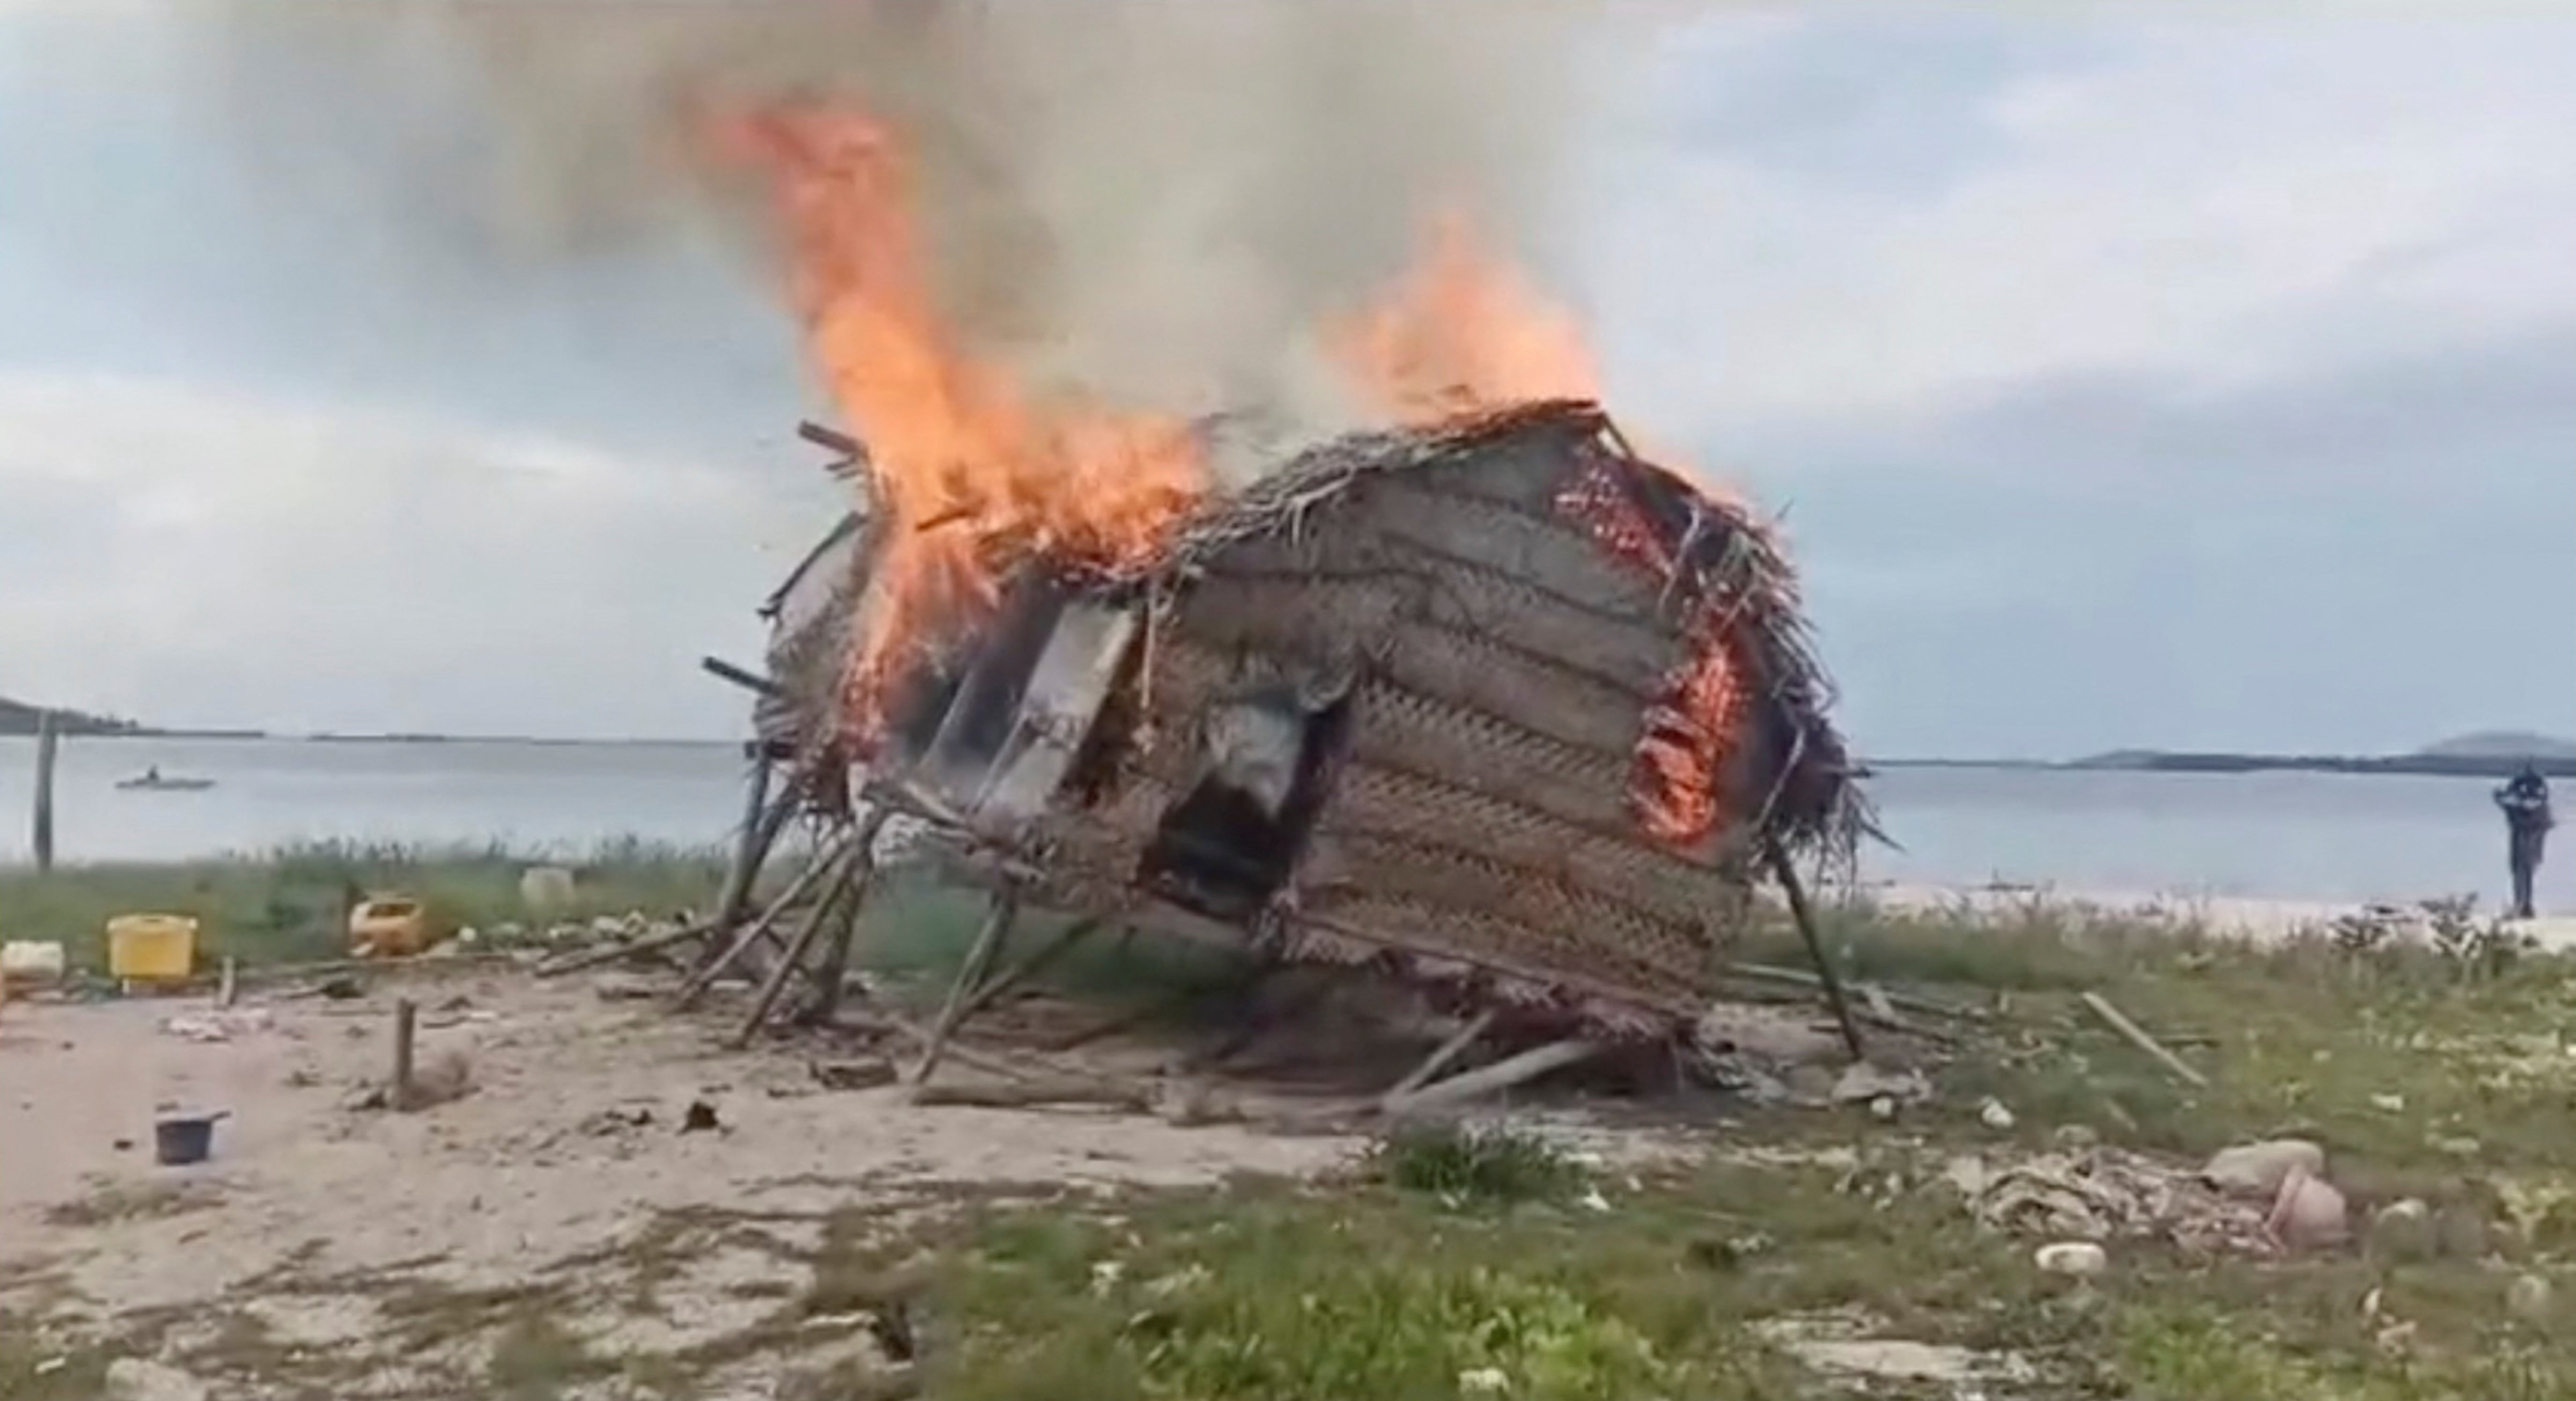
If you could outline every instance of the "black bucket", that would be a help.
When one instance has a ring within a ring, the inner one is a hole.
[[[211,1114],[166,1116],[155,1122],[155,1155],[158,1164],[174,1166],[200,1163],[210,1157],[214,1124],[225,1115],[220,1112]]]

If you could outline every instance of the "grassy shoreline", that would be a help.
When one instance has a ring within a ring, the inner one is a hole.
[[[104,960],[104,923],[113,915],[136,912],[184,913],[200,919],[202,951],[211,959],[232,955],[248,965],[336,957],[347,941],[341,921],[348,892],[401,892],[423,899],[444,918],[478,930],[640,911],[659,916],[708,904],[721,882],[726,856],[722,851],[619,839],[572,851],[528,852],[497,843],[432,846],[328,842],[181,862],[109,862],[63,865],[46,875],[24,866],[0,867],[0,938],[62,941],[75,964],[95,967]],[[537,864],[568,867],[577,875],[573,904],[541,915],[528,909],[519,891],[522,873]]]

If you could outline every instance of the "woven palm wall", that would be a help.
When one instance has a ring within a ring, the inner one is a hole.
[[[1466,976],[1514,999],[1568,1006],[1594,1021],[1651,1023],[1701,1006],[1715,954],[1744,916],[1750,833],[1790,746],[1759,734],[1738,747],[1721,795],[1728,817],[1693,842],[1656,841],[1639,824],[1633,779],[1647,720],[1692,658],[1691,593],[1620,560],[1565,503],[1577,482],[1625,461],[1603,445],[1598,415],[1536,413],[1469,434],[1362,438],[1310,457],[1201,523],[1177,553],[1124,703],[1121,775],[1097,808],[1058,828],[1062,862],[1105,882],[1133,869],[1155,824],[1196,779],[1202,760],[1193,741],[1210,710],[1257,687],[1285,681],[1349,699],[1348,741],[1278,921],[1290,957],[1343,961],[1391,954],[1424,974]],[[1747,723],[1804,722],[1797,706],[1755,706]]]

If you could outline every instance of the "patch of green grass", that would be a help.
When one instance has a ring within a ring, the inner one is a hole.
[[[213,1192],[187,1183],[154,1181],[104,1183],[82,1196],[50,1205],[42,1215],[49,1226],[77,1228],[95,1228],[130,1221],[166,1217],[213,1207],[218,1202]]]
[[[519,877],[532,864],[569,864],[578,876],[575,906],[547,918],[584,918],[633,910],[662,914],[709,904],[721,881],[724,853],[621,839],[571,856],[530,854],[498,844],[423,847],[389,844],[317,843],[218,859],[180,863],[104,863],[63,866],[44,876],[24,867],[0,867],[0,926],[13,939],[62,940],[76,967],[105,968],[105,922],[117,913],[160,912],[191,915],[201,920],[201,957],[209,963],[230,954],[247,964],[333,958],[345,953],[344,900],[349,890],[408,893],[424,900],[443,919],[488,931],[505,922],[536,923],[520,898]]]
[[[63,1342],[46,1338],[31,1324],[0,1311],[0,1401],[90,1401],[106,1393],[106,1372],[118,1354],[95,1344]]]
[[[576,1385],[615,1370],[591,1354],[583,1343],[544,1313],[534,1313],[512,1322],[495,1341],[487,1371],[495,1401],[556,1401]]]
[[[1402,1127],[1372,1147],[1369,1166],[1376,1178],[1402,1190],[1429,1194],[1450,1201],[1494,1203],[1563,1200],[1584,1187],[1588,1173],[1561,1148],[1544,1137],[1507,1124],[1475,1125],[1447,1123]]]

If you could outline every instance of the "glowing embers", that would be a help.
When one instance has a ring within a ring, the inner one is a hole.
[[[1643,732],[1634,751],[1629,794],[1640,827],[1655,841],[1677,848],[1693,846],[1718,831],[1726,815],[1726,772],[1746,730],[1752,691],[1732,608],[1716,593],[1693,589],[1685,632],[1685,659],[1666,680],[1663,696],[1643,717]],[[1691,566],[1679,556],[1689,542],[1669,542],[1636,499],[1619,465],[1607,457],[1596,457],[1557,493],[1555,507],[1581,522],[1599,545],[1665,590],[1680,588],[1675,571]]]

